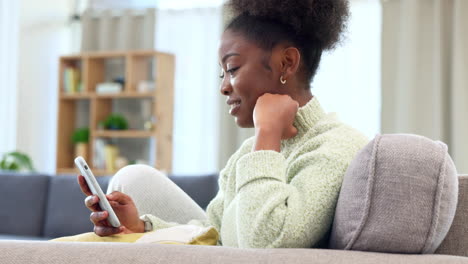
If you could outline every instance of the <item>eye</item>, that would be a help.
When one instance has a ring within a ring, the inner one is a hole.
[[[232,75],[233,73],[239,69],[239,67],[236,67],[232,68],[226,71],[228,73]]]
[[[233,75],[235,71],[236,71],[241,67],[234,67],[228,70],[225,71],[230,74],[231,76]],[[221,75],[219,76],[222,80],[225,76],[224,73],[224,71],[221,71]]]

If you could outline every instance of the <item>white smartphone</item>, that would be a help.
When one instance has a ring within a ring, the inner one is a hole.
[[[119,227],[121,224],[114,211],[97,181],[91,170],[87,164],[83,157],[80,156],[75,158],[74,162],[84,177],[90,189],[93,194],[99,196],[99,204],[101,208],[109,213],[108,220],[110,224],[114,227]]]

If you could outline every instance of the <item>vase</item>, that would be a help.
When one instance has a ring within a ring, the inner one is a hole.
[[[86,143],[78,143],[76,144],[75,145],[75,157],[82,156],[86,161],[88,157],[88,144]]]
[[[119,153],[118,147],[114,145],[106,145],[104,148],[105,158],[106,170],[109,172],[114,172],[116,169],[115,165],[115,161]]]

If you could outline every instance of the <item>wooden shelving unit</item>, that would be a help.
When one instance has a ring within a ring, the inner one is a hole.
[[[74,155],[74,146],[71,140],[71,134],[80,126],[79,121],[87,120],[86,125],[90,130],[90,138],[88,146],[88,163],[94,167],[94,151],[96,147],[96,139],[118,139],[133,140],[150,139],[149,148],[155,157],[153,166],[163,171],[170,172],[172,168],[172,139],[173,117],[174,69],[174,55],[153,51],[127,51],[125,52],[106,52],[77,54],[60,57],[59,64],[58,128],[56,168],[58,174],[74,174],[78,172],[73,165]],[[104,130],[98,129],[98,123],[114,112],[114,104],[115,100],[135,100],[139,103],[143,100],[152,100],[152,116],[156,121],[153,129],[149,130],[131,128],[127,130]],[[125,82],[122,92],[113,94],[100,94],[95,92],[97,84],[107,81],[107,65],[109,60],[121,60],[124,65],[124,72],[120,75],[124,76]],[[71,66],[77,68],[81,72],[82,90],[78,93],[65,92],[64,85],[64,72],[66,68]],[[156,88],[149,92],[139,92],[137,87],[140,81],[148,81],[152,75]],[[109,171],[96,168],[92,168],[94,173],[98,176],[105,175],[112,175],[116,171]],[[124,150],[121,149],[121,154],[125,156]]]

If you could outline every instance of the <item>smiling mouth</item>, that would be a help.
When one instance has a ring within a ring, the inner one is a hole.
[[[240,108],[240,106],[241,102],[239,100],[238,102],[233,102],[235,103],[231,104],[230,112],[229,110],[230,115],[234,115],[232,116],[236,115]]]

